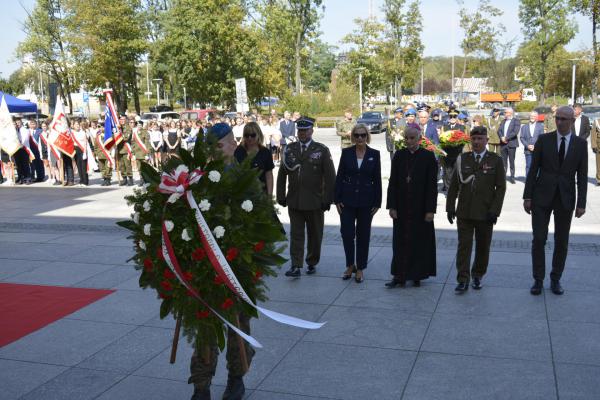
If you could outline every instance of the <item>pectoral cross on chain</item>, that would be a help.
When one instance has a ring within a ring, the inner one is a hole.
[[[407,175],[406,180],[407,183],[410,183],[411,181],[411,176],[409,175]]]

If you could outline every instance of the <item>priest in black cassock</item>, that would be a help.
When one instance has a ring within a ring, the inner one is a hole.
[[[393,257],[391,267],[392,280],[385,285],[390,288],[404,286],[407,280],[413,281],[415,286],[420,286],[420,281],[436,274],[436,249],[434,225],[433,221],[437,203],[437,163],[433,153],[419,147],[419,141],[421,137],[418,128],[410,127],[405,130],[406,148],[396,151],[392,163],[387,198],[387,208],[393,221]]]

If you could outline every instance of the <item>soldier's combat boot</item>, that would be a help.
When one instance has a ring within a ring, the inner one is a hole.
[[[211,400],[211,397],[210,388],[208,388],[201,390],[197,388],[195,388],[193,395],[191,399],[192,400]]]
[[[111,186],[112,183],[110,178],[106,178],[105,181],[105,186]]]
[[[119,180],[119,186],[126,186],[127,184],[127,178],[125,177],[124,176],[120,182]]]
[[[127,181],[128,181],[127,185],[129,186],[133,186],[134,184],[133,177],[131,176],[129,177],[127,177]]]
[[[245,388],[242,377],[233,377],[229,376],[228,379],[226,388],[223,395],[222,400],[242,400],[245,392]]]
[[[104,178],[101,184],[101,186],[107,186],[106,178]]]

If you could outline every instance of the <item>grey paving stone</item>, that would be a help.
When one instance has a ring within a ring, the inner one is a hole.
[[[47,241],[50,243],[79,244],[88,245],[97,245],[121,247],[132,247],[132,241],[126,238],[127,234],[97,234],[87,233],[83,235],[79,233],[74,233],[58,236]]]
[[[392,257],[391,252],[382,249],[369,263],[368,267],[365,271],[365,279],[371,279],[390,280],[391,276],[390,269]],[[440,253],[439,251],[437,254],[436,271],[436,276],[429,278],[425,281],[435,283],[445,283],[449,273],[454,267],[454,255],[447,252]],[[342,267],[337,276],[341,276],[344,270]]]
[[[422,349],[424,351],[468,355],[491,356],[542,361],[551,361],[551,353],[547,322],[542,320],[517,320],[509,318],[486,317],[480,316],[440,314],[436,313],[427,332]]]
[[[560,296],[553,295],[550,291],[546,293],[546,301],[549,320],[562,321],[567,321],[586,322],[600,324],[600,307],[597,306],[600,304],[600,292],[574,291],[569,290],[566,295]]]
[[[145,290],[139,286],[139,278],[140,272],[137,272],[136,274],[129,279],[122,282],[115,286],[114,289],[121,290]],[[132,270],[135,271],[135,269],[131,266],[128,267]]]
[[[139,327],[114,342],[80,363],[77,367],[84,368],[111,371],[118,373],[131,373],[163,351],[165,349],[170,346],[173,336],[173,331],[168,329],[145,327]]]
[[[361,285],[351,284],[348,287],[335,302],[334,305],[342,306],[392,309],[417,313],[433,313],[444,285],[424,281],[419,288],[411,287],[410,283],[404,288],[387,289],[382,281],[374,281],[365,280]]]
[[[84,250],[72,255],[69,259],[73,262],[91,262],[92,259],[94,263],[110,264],[114,265],[121,264],[128,264],[127,260],[128,260],[134,255],[133,246],[128,247],[104,246],[97,245],[95,246],[89,246]]]
[[[297,340],[305,334],[308,330],[295,327],[279,323],[268,318],[261,314],[258,319],[252,319],[252,333],[257,339],[268,338],[276,338]],[[319,317],[324,313],[327,306],[315,304],[307,304],[273,301],[268,301],[260,306],[275,311],[299,318],[311,321],[318,321]]]
[[[112,268],[110,265],[74,263],[61,261],[49,262],[37,268],[8,278],[7,281],[19,283],[46,285],[71,286],[78,282],[86,279]]]
[[[600,324],[596,324],[575,322],[568,322],[550,321],[550,330],[555,362],[562,362],[588,364],[600,366],[600,336]]]
[[[600,381],[598,378],[600,375],[600,367],[596,366],[579,365],[573,364],[557,363],[555,365],[558,384],[558,388],[560,399],[565,400],[579,400],[600,399]]]
[[[114,266],[110,269],[95,275],[87,279],[78,282],[73,286],[92,288],[107,288],[105,289],[113,288],[133,278],[139,279],[140,272],[135,270],[133,266],[129,265],[117,265],[119,266]]]
[[[505,317],[519,319],[530,319],[545,320],[546,314],[544,302],[544,298],[539,296],[531,296],[528,290],[522,289],[487,286],[486,278],[482,282],[484,286],[481,290],[477,291],[471,289],[466,293],[459,295],[455,294],[454,289],[454,285],[446,285],[438,306],[436,312],[440,313],[461,315]]]
[[[27,336],[0,349],[0,358],[5,358],[19,360],[70,366],[77,364],[135,328],[134,326],[118,324],[100,323],[88,321],[80,321],[61,319]]]
[[[591,291],[600,292],[600,275],[598,272],[598,268],[594,265],[598,262],[598,258],[588,257],[588,263],[584,266],[580,266],[574,267],[566,266],[561,281],[565,291],[570,291],[574,290],[579,291]]]
[[[294,395],[275,392],[269,392],[265,391],[255,390],[252,394],[247,400],[311,400],[326,399],[323,397],[317,397],[301,395]]]
[[[190,375],[190,362],[193,352],[193,346],[187,342],[186,338],[182,336],[179,341],[176,357],[176,363],[170,364],[171,347],[170,346],[152,359],[133,372],[133,375],[154,378],[161,378],[184,382],[187,382]]]
[[[160,302],[156,297],[155,291],[128,291],[122,290],[115,292],[88,306],[83,308],[69,316],[68,318],[84,320],[132,324],[142,324],[159,313]]]
[[[135,376],[129,376],[105,392],[96,399],[101,400],[113,400],[117,399],[138,400],[153,400],[176,399],[187,399],[191,398],[193,391],[193,386],[183,382],[169,380],[167,379],[151,378]]]
[[[0,258],[0,281],[5,281],[9,280],[13,276],[33,270],[42,266],[47,263],[44,261],[16,260],[17,259],[4,259]]]
[[[484,278],[485,286],[515,288],[529,290],[529,289],[533,282],[532,278],[531,267],[527,265],[494,264],[493,264],[490,264]],[[455,271],[449,279],[449,283],[456,284],[456,273]]]
[[[10,400],[17,399],[39,386],[50,380],[67,369],[66,367],[54,365],[33,363],[28,362],[0,359],[0,399],[5,400]]]
[[[303,339],[305,341],[329,343],[334,343],[350,347],[357,346],[410,350],[418,351],[432,315],[422,315],[394,310],[367,308],[358,308],[331,306],[320,320],[328,323],[319,330],[309,331]]]
[[[96,397],[125,377],[113,372],[71,368],[51,380],[25,395],[19,400],[37,400],[41,399],[48,400],[90,400]]]
[[[75,246],[64,244],[56,244],[40,243],[33,245],[15,245],[14,243],[0,242],[0,254],[2,258],[8,259],[29,260],[52,261],[57,261],[69,259],[76,253],[81,252],[81,248]]]
[[[527,252],[522,253],[512,252],[492,251],[490,254],[489,264],[515,265],[518,266],[527,265],[531,265],[531,254]],[[498,233],[494,233],[494,239],[499,237]],[[548,255],[547,260],[548,262]]]
[[[353,347],[319,343],[299,342],[257,389],[261,390],[318,397],[320,396],[338,399],[398,399],[407,380],[417,353],[399,350]]]
[[[556,398],[553,370],[551,362],[543,362],[488,358],[468,356],[425,353],[421,352],[418,357],[404,394],[403,400],[453,400],[476,399],[484,400],[525,399],[547,400]]]
[[[299,278],[292,278],[286,277],[282,274],[276,278],[271,278],[266,281],[269,288],[268,296],[271,300],[303,303],[324,304],[330,304],[344,289],[349,283],[341,279],[317,276],[314,275],[310,276],[305,275]],[[302,270],[304,275],[305,269]]]
[[[60,233],[47,233],[25,232],[0,232],[0,242],[17,243],[40,243],[49,242],[54,239],[61,237],[64,234]]]

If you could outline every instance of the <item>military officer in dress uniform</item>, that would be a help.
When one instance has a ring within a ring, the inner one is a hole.
[[[99,167],[103,181],[100,186],[111,186],[112,168],[112,162],[110,158],[112,149],[110,151],[104,147],[104,133],[103,129],[98,129],[96,136],[94,140],[94,153],[98,161]]]
[[[339,137],[340,135],[341,143],[341,148],[343,149],[352,146],[351,137],[351,132],[356,124],[356,120],[352,116],[352,111],[348,109],[345,112],[344,119],[338,122],[336,126],[336,132]]]
[[[454,165],[456,160],[454,155],[449,153],[447,156],[440,158],[440,164],[442,167],[442,180],[443,184],[442,191],[446,191],[449,187],[452,174],[454,169]],[[448,120],[447,124],[443,125],[442,129],[442,133],[446,131],[459,130],[465,132],[465,128],[464,125],[459,124],[457,118],[459,114],[455,108],[449,108],[448,113]]]
[[[481,281],[487,270],[493,227],[500,214],[506,189],[505,174],[502,158],[496,154],[485,150],[488,141],[487,130],[484,126],[477,126],[471,132],[472,151],[463,153],[458,156],[448,192],[446,206],[448,219],[451,224],[457,217],[458,243],[456,260],[458,285],[455,290],[457,294],[467,292],[469,283],[472,277],[472,287],[477,290],[481,289]],[[471,269],[470,264],[474,236],[475,238],[475,259]],[[458,196],[458,205],[455,204]]]
[[[393,135],[402,133],[406,127],[406,122],[403,116],[403,109],[400,107],[394,111],[394,118],[388,121],[388,127],[385,138],[386,140],[386,146],[387,150],[390,154],[390,159],[392,159],[394,154],[395,150]]]
[[[313,274],[320,259],[324,220],[324,211],[328,211],[333,201],[336,175],[334,166],[328,147],[312,140],[314,119],[307,117],[303,117],[296,122],[298,141],[287,145],[282,152],[282,164],[278,172],[276,196],[278,203],[283,207],[288,206],[290,221],[290,245],[291,267],[285,276],[300,277],[303,264],[305,228],[308,240],[306,262],[308,266],[307,274]]]
[[[129,125],[132,132],[130,146],[131,144],[132,154],[135,159],[137,168],[140,175],[140,181],[139,186],[142,186],[143,182],[143,178],[141,174],[141,162],[149,158],[150,144],[149,135],[147,131],[141,125],[136,123],[135,119],[129,119]]]
[[[600,119],[596,119],[593,124],[593,128],[591,134],[591,146],[592,150],[595,155],[596,163],[596,186],[600,186]]]
[[[120,186],[133,186],[133,179],[130,155],[130,143],[132,136],[132,130],[127,124],[127,119],[125,115],[121,115],[119,119],[119,123],[122,134],[122,141],[117,146],[116,162],[121,176]]]
[[[494,107],[492,111],[492,115],[487,121],[486,126],[488,130],[488,150],[496,154],[500,155],[501,148],[500,143],[500,138],[498,132],[501,122],[500,113],[500,109]]]

